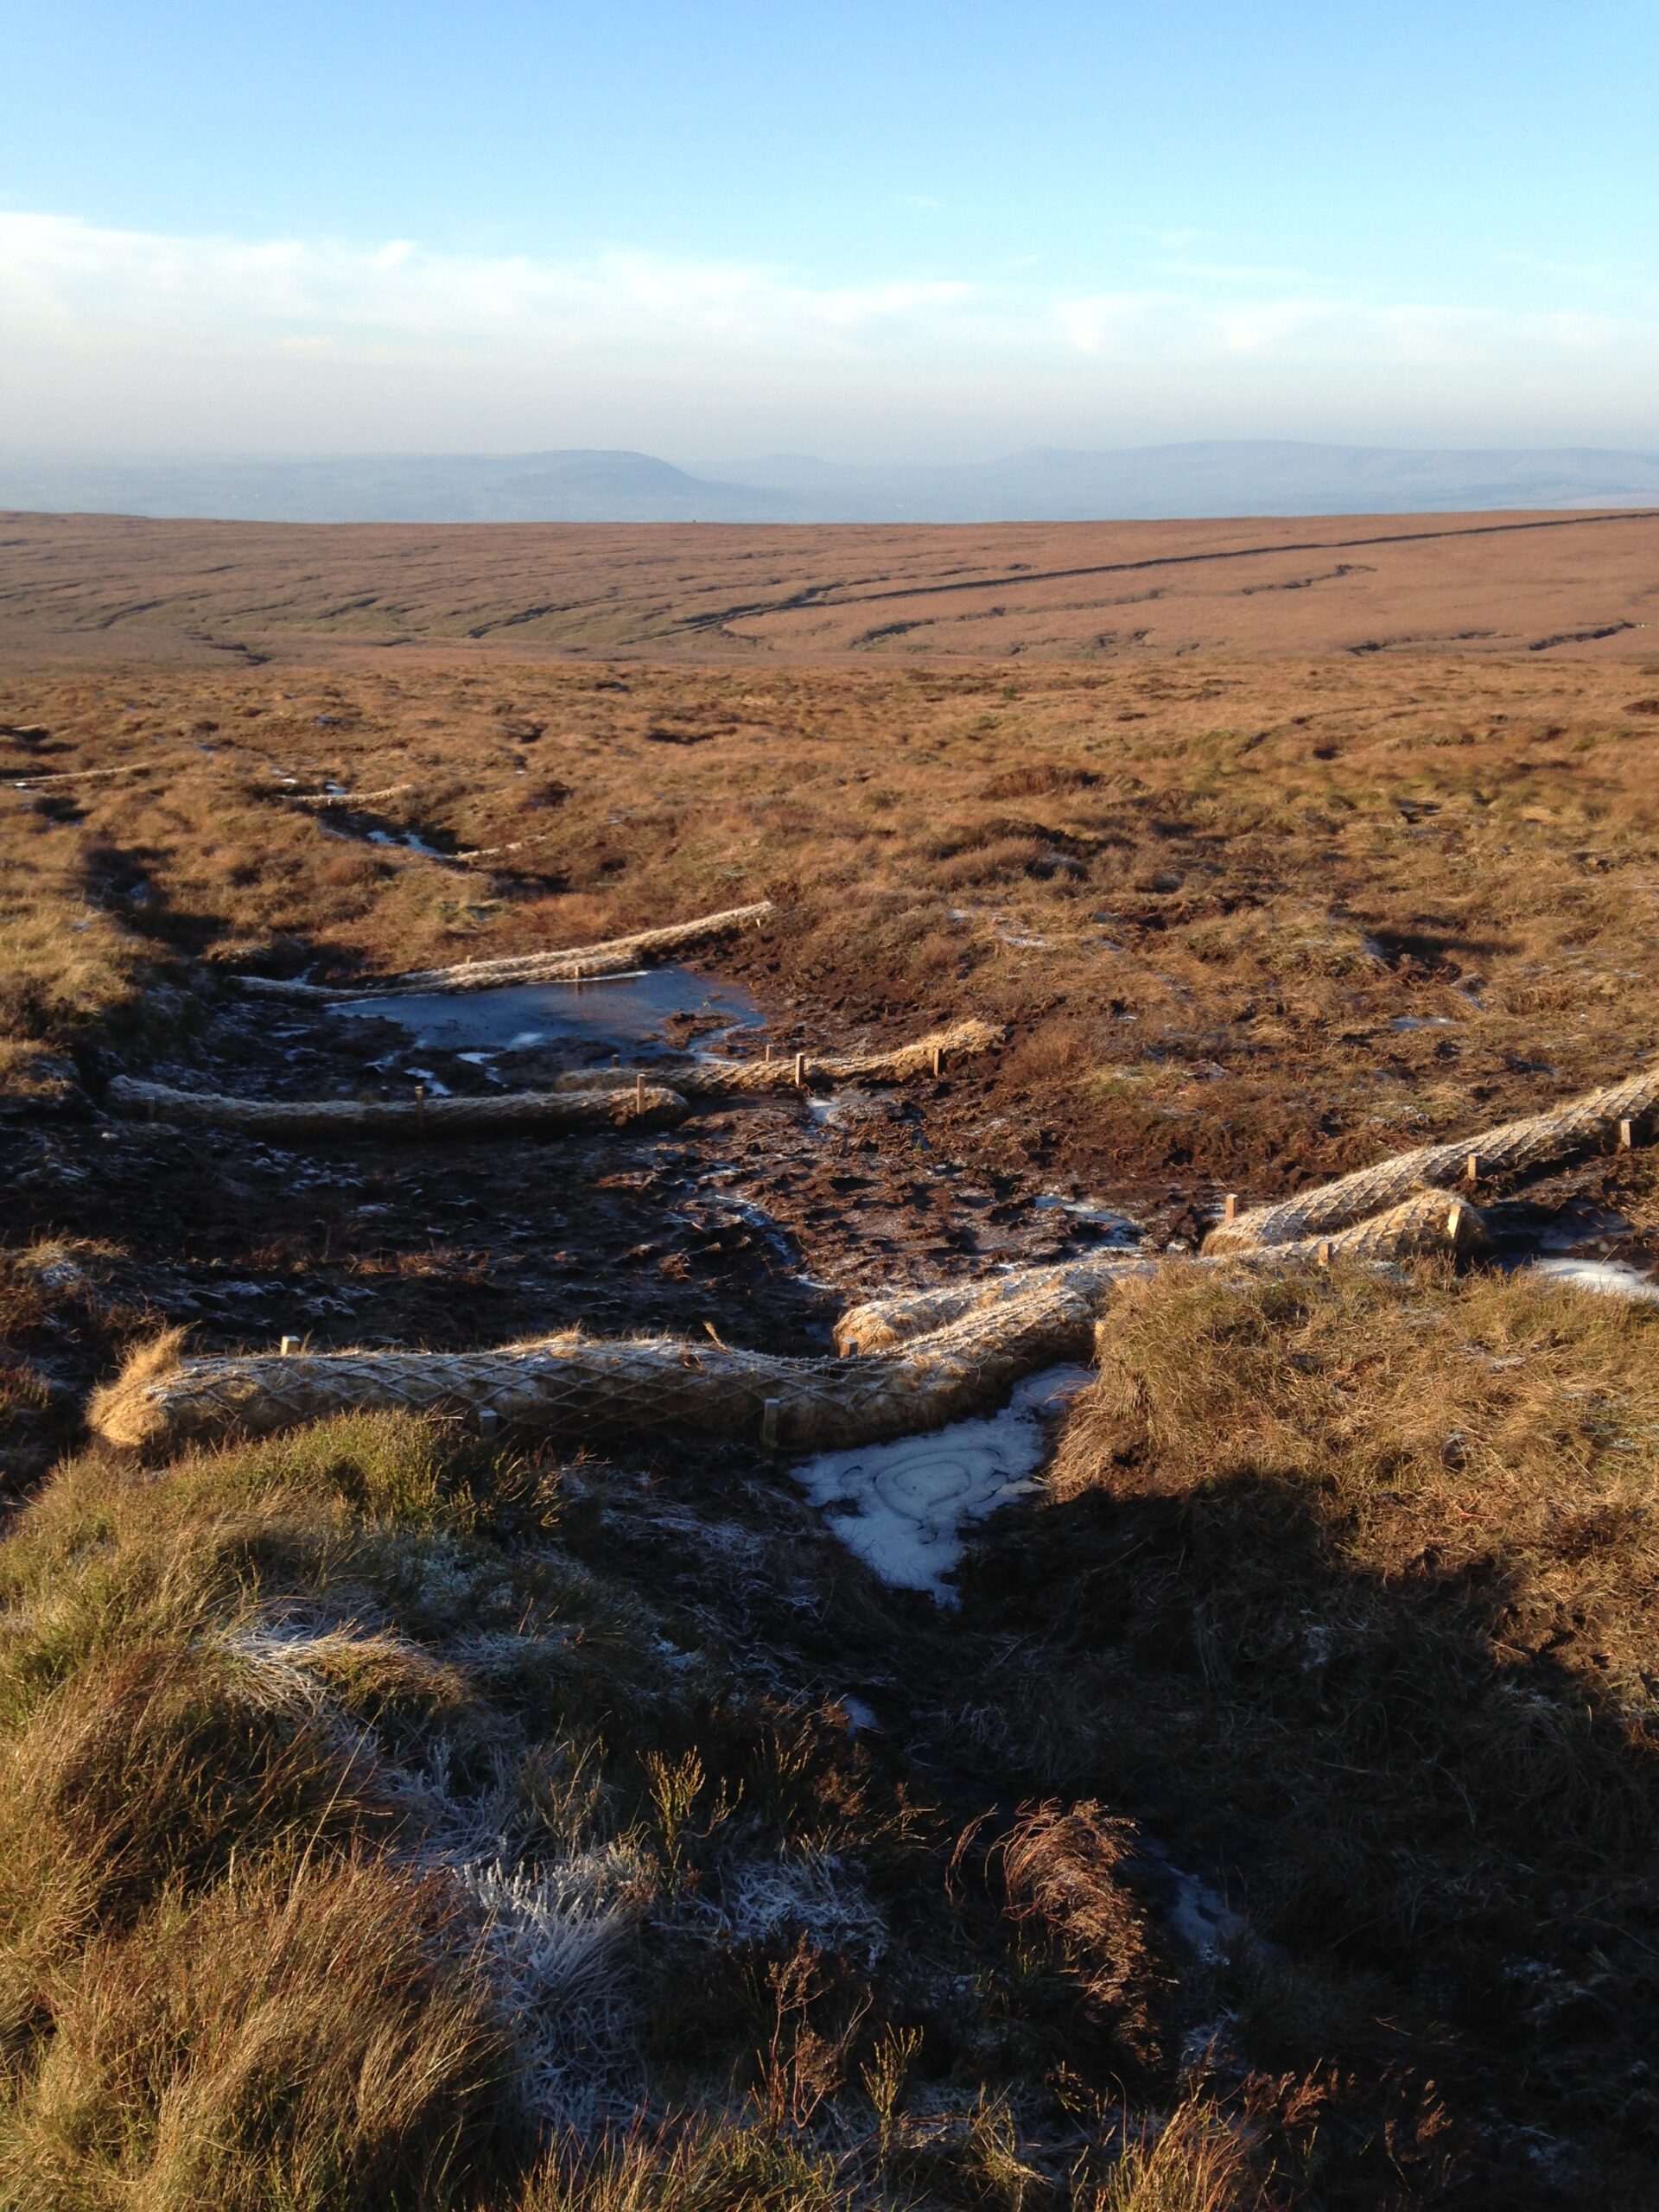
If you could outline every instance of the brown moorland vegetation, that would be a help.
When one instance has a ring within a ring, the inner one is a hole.
[[[277,525],[16,514],[0,518],[0,633],[25,649],[53,635],[86,653],[244,658],[328,643],[396,650],[444,640],[452,656],[533,651],[756,664],[807,658],[1142,659],[1217,650],[1253,654],[1451,652],[1638,658],[1650,650],[1659,513],[1627,511],[936,527],[891,526]]]
[[[1040,631],[1035,585],[979,660],[930,632],[849,650],[852,614],[789,608],[752,618],[756,645],[681,618],[738,598],[720,563],[762,551],[796,594],[832,533],[545,532],[620,611],[586,640],[527,623],[451,646],[436,598],[403,608],[419,647],[329,639],[273,563],[279,543],[337,607],[421,533],[249,533],[273,596],[257,631],[249,572],[191,599],[219,526],[24,521],[7,527],[14,645],[0,670],[1,1446],[17,1505],[0,1553],[0,2199],[32,2206],[846,2208],[894,2202],[1120,2212],[1649,2202],[1655,2159],[1655,1312],[1495,1269],[1166,1277],[1122,1293],[1042,1491],[986,1527],[951,1612],[873,1579],[761,1452],[674,1435],[570,1457],[404,1419],[357,1420],[145,1468],[86,1446],[80,1408],[130,1347],[181,1324],[204,1345],[365,1342],[480,1344],[578,1319],[802,1350],[840,1294],[978,1274],[1088,1233],[1056,1200],[1098,1200],[1188,1250],[1219,1211],[1625,1075],[1652,1052],[1659,676],[1634,632],[1524,650],[1607,607],[1641,620],[1643,517],[1592,530],[1465,537],[1329,590],[1391,591],[1402,635],[1457,585],[1530,633],[1384,653],[1279,625],[1328,587],[1241,593],[1207,652]],[[778,1045],[890,1043],[969,1013],[1010,1026],[1006,1052],[835,1120],[772,1100],[712,1107],[674,1135],[321,1151],[114,1122],[100,1108],[115,1072],[251,1094],[387,1096],[410,1079],[410,1054],[238,990],[238,972],[339,980],[582,942],[769,896],[777,913],[702,963],[756,994]],[[1645,1269],[1659,1229],[1653,1154],[1642,1144],[1482,1202],[1517,1250],[1547,1222]],[[472,560],[471,607],[511,610],[515,532],[452,533],[445,590]],[[108,551],[127,531],[180,570],[151,611]],[[626,564],[688,563],[675,644]],[[1011,575],[1042,533],[1004,531],[975,556]],[[893,533],[908,588],[934,533]]]

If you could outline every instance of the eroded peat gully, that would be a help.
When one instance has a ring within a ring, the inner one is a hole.
[[[1653,1527],[1659,1480],[1652,936],[1659,900],[1659,674],[1519,646],[1508,657],[1357,655],[870,669],[360,659],[22,665],[3,675],[4,1277],[6,1897],[16,2037],[0,2175],[172,2186],[192,2096],[198,2194],[268,2153],[225,2050],[327,2050],[292,2142],[364,2092],[371,2031],[420,2059],[353,2202],[418,2203],[438,2144],[478,2204],[639,2202],[1322,2205],[1645,2203],[1658,2145]],[[1058,1279],[1088,1282],[1064,1373],[1039,1363],[943,1431],[811,1452],[757,1419],[534,1425],[455,1391],[432,1408],[119,1449],[87,1411],[128,1359],[310,1362],[347,1349],[464,1356],[577,1330],[590,1344],[650,1339],[681,1366],[753,1353],[858,1370]],[[1309,1192],[1408,1151],[1428,1163],[1377,1201],[1420,1210],[1382,1265]],[[340,1107],[334,1124],[186,1123],[178,1097]],[[531,1094],[611,1106],[485,1129],[450,1105]],[[1489,1133],[1624,1082],[1559,1148]],[[143,2012],[162,1955],[191,1961],[167,2042]],[[1265,1218],[1309,1232],[1268,1264],[1237,1249]],[[120,2124],[65,2133],[62,2086]]]

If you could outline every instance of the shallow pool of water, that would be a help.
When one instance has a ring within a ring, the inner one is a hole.
[[[553,1044],[586,1044],[599,1047],[664,1049],[664,1028],[676,1015],[715,1024],[698,1032],[699,1041],[764,1025],[765,1014],[748,993],[735,984],[720,982],[677,964],[590,982],[523,984],[471,992],[394,995],[337,1003],[331,1010],[340,1016],[391,1020],[407,1031],[416,1045],[429,1050],[510,1052]]]

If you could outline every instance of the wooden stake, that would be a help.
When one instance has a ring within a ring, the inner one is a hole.
[[[1479,1162],[1478,1154],[1471,1154],[1467,1159],[1465,1168],[1465,1179],[1471,1186],[1478,1183],[1479,1178]]]
[[[769,1065],[772,1058],[772,1046],[769,1040],[765,1046],[764,1053],[764,1064]]]
[[[1633,1149],[1634,1135],[1633,1122],[1627,1119],[1619,1121],[1618,1134],[1618,1149]]]
[[[937,1079],[943,1075],[944,1056],[943,1048],[937,1046],[932,1048],[931,1058],[933,1077]]]
[[[1320,1240],[1317,1250],[1318,1264],[1322,1268],[1328,1268],[1332,1263],[1332,1244],[1330,1239]]]
[[[794,1055],[793,1079],[796,1088],[805,1088],[806,1056],[804,1052],[798,1052]]]
[[[1224,1220],[1230,1224],[1236,1219],[1238,1208],[1237,1193],[1230,1192],[1225,1195],[1224,1205]]]
[[[1463,1208],[1461,1203],[1454,1200],[1449,1208],[1446,1221],[1446,1232],[1449,1239],[1455,1243],[1462,1222]]]
[[[643,1071],[636,1074],[635,1092],[635,1104],[636,1111],[643,1112],[645,1104],[644,1090],[645,1090]]]
[[[279,1356],[285,1357],[296,1356],[300,1352],[301,1339],[296,1336],[284,1334],[280,1339]]]
[[[773,1397],[763,1401],[761,1431],[761,1442],[765,1448],[776,1448],[779,1441],[779,1429],[780,1402]]]
[[[493,1438],[499,1429],[500,1419],[499,1413],[491,1408],[482,1408],[479,1412],[477,1418],[477,1427],[480,1436],[486,1440]]]

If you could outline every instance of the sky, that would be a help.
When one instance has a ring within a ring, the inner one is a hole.
[[[61,456],[635,448],[697,466],[784,451],[873,462],[985,459],[1033,445],[1106,447],[1204,438],[1287,437],[1371,444],[1659,446],[1659,0],[0,0],[0,450]]]

